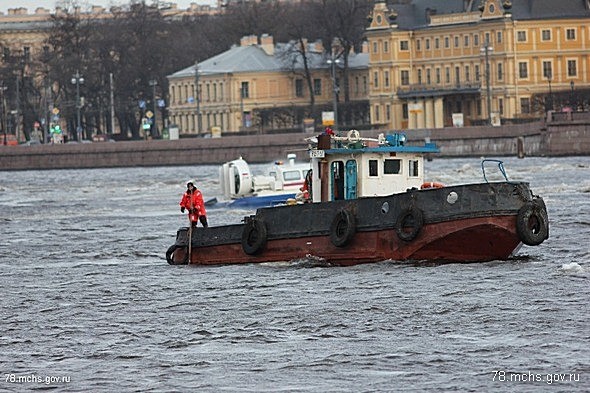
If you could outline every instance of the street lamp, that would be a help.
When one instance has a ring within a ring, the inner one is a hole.
[[[548,108],[545,110],[553,110],[553,101],[551,83],[552,76],[551,72],[548,72],[547,74],[547,78],[549,90],[549,97]]]
[[[201,97],[200,98],[199,76],[200,73],[199,66],[198,62],[195,62],[195,97],[196,105],[197,127],[197,134],[201,134],[202,124],[200,105]]]
[[[327,60],[327,63],[331,65],[331,74],[333,86],[333,110],[334,118],[333,131],[336,132],[338,131],[338,98],[339,88],[337,84],[336,77],[336,63],[340,63],[340,59],[335,59],[333,53],[331,58]]]
[[[77,69],[75,76],[74,74],[71,80],[71,83],[76,85],[76,99],[77,121],[77,129],[76,129],[78,141],[81,142],[81,136],[82,131],[81,122],[80,109],[81,111],[80,90],[80,84],[84,84],[84,79]]]
[[[575,110],[574,104],[575,106],[574,99],[574,80],[570,81],[571,94],[570,101],[570,105],[572,109],[572,111],[576,111]]]
[[[488,43],[490,42],[486,40],[484,47],[480,48],[480,53],[484,53],[485,59],[485,70],[486,86],[487,102],[487,106],[488,124],[492,125],[491,108],[491,99],[490,76],[490,69],[489,54],[493,51],[493,47]]]
[[[153,79],[149,81],[149,84],[152,88],[152,99],[153,115],[152,119],[153,123],[153,127],[152,138],[158,135],[156,115],[156,92],[157,80]]]

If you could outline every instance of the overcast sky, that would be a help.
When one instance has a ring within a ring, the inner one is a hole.
[[[34,13],[36,8],[41,7],[49,9],[53,11],[55,8],[56,0],[0,0],[0,12],[6,15],[9,8],[16,8],[23,7],[28,9],[28,13]],[[85,5],[83,4],[99,5],[108,8],[113,5],[129,4],[130,1],[112,0],[79,0],[78,4]],[[161,3],[166,2],[173,2],[177,4],[179,9],[185,9],[189,7],[191,3],[216,5],[216,0],[185,0],[167,1],[159,0]],[[151,4],[153,0],[147,0],[146,3]]]

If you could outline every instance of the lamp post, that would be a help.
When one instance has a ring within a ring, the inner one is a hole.
[[[80,84],[84,84],[84,78],[80,74],[78,69],[71,79],[71,83],[76,85],[76,100],[77,122],[77,126],[76,130],[78,141],[81,142],[82,133],[81,120],[80,109],[81,111],[80,90]]]
[[[0,86],[0,91],[2,94],[2,125],[1,123],[3,130],[3,145],[7,145],[7,122],[6,115],[7,117],[6,110],[6,99],[5,92],[7,89],[7,87],[3,85]]]
[[[198,62],[195,62],[195,99],[196,103],[197,129],[197,134],[201,134],[202,124],[200,105],[201,98],[200,98],[199,75],[200,73],[199,66]]]
[[[149,81],[149,84],[152,88],[152,99],[153,115],[152,119],[153,123],[153,127],[152,138],[158,135],[157,123],[156,110],[157,112],[156,97],[156,92],[157,80],[153,79]]]
[[[331,74],[333,86],[333,110],[334,118],[333,131],[336,132],[338,131],[338,98],[339,88],[337,84],[336,77],[336,64],[341,62],[339,59],[335,59],[333,53],[331,58],[327,60],[327,63],[331,65]]]
[[[574,80],[570,81],[571,94],[570,101],[570,105],[572,109],[572,111],[575,111],[574,94]]]
[[[549,95],[548,110],[553,110],[553,101],[551,83],[552,75],[550,71],[547,75],[547,78],[549,90]]]
[[[485,58],[485,70],[486,86],[487,104],[487,108],[488,124],[490,125],[492,124],[491,109],[491,98],[490,75],[490,68],[489,55],[492,50],[493,52],[493,47],[488,43],[490,42],[486,40],[484,47],[480,48],[480,52],[484,54]]]

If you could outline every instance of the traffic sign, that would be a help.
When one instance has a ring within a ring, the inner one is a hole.
[[[52,111],[52,112],[54,115],[58,115],[60,112],[61,111],[57,108],[53,108]]]
[[[153,116],[153,112],[149,110],[145,113],[145,114],[147,118],[152,118]]]

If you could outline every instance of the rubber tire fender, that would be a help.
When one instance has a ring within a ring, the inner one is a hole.
[[[549,228],[547,213],[540,202],[528,202],[519,209],[516,220],[516,228],[518,236],[525,245],[534,246],[541,244],[544,240],[548,238]]]
[[[249,255],[254,255],[258,253],[265,247],[267,240],[267,229],[264,222],[261,220],[253,218],[245,223],[243,229],[241,242],[243,251]]]
[[[337,247],[343,247],[350,243],[356,232],[356,218],[354,214],[348,210],[344,209],[337,213],[332,221],[330,229],[330,239],[333,245]]]
[[[400,239],[407,242],[414,240],[418,235],[422,229],[424,222],[423,212],[419,209],[415,207],[410,207],[403,210],[398,217],[395,224],[395,230],[398,237]],[[405,228],[411,228],[411,231],[406,231]],[[411,223],[413,225],[407,225]]]
[[[181,265],[188,264],[188,247],[186,247],[180,246],[175,244],[175,245],[170,246],[166,252],[166,259],[169,265]],[[173,255],[176,250],[181,248],[186,248],[185,258],[179,263],[176,263],[173,258]]]

